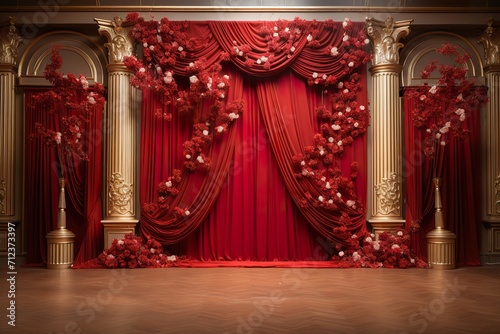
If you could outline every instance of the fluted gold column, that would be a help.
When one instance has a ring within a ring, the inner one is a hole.
[[[108,95],[106,125],[107,132],[106,141],[106,181],[105,218],[102,222],[104,226],[104,247],[109,247],[114,238],[120,239],[127,233],[134,233],[138,222],[136,208],[138,200],[138,194],[136,185],[137,175],[137,123],[139,119],[137,115],[138,109],[138,97],[136,89],[131,86],[129,82],[131,74],[123,63],[123,57],[133,55],[133,41],[130,36],[131,25],[127,22],[123,22],[118,16],[111,20],[95,19],[99,26],[98,32],[107,38],[106,46],[108,50],[109,63],[107,67],[108,75]]]
[[[16,123],[15,88],[16,81],[17,51],[18,46],[25,41],[15,26],[15,17],[10,17],[9,22],[4,26],[0,28],[0,41],[1,45],[0,60],[0,153],[1,160],[0,167],[0,253],[6,252],[8,244],[8,223],[18,223],[21,219],[21,206],[16,199],[20,197],[16,190],[21,192],[20,176],[16,171],[20,170],[21,160],[21,155],[16,153],[22,152],[22,147],[20,142],[16,138],[16,130],[21,125]],[[19,245],[22,243],[19,237]]]
[[[493,19],[489,19],[486,28],[480,37],[477,43],[482,43],[484,48],[485,72],[486,84],[488,88],[489,100],[483,120],[484,146],[483,187],[484,201],[482,218],[484,227],[481,257],[483,262],[496,262],[500,261],[500,135],[499,133],[500,125],[500,33],[493,26],[494,22]]]
[[[395,231],[397,227],[404,226],[403,210],[402,163],[403,148],[402,133],[402,119],[401,104],[399,95],[400,81],[400,74],[402,67],[399,63],[399,51],[404,45],[398,41],[409,34],[411,20],[394,22],[391,17],[383,21],[367,18],[367,33],[373,44],[373,57],[371,70],[372,78],[372,101],[371,105],[372,115],[372,187],[369,193],[371,217],[367,217],[375,234],[385,231]]]

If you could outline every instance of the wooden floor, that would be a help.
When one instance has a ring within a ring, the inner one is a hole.
[[[6,284],[2,278],[0,333],[222,333],[482,333],[500,333],[500,264],[443,271],[428,269],[350,269],[252,268],[183,268],[114,270],[108,269],[77,269],[55,270],[25,267],[17,268],[14,285]],[[15,300],[15,327],[8,326],[9,300]],[[15,288],[15,299],[8,297],[8,288]]]

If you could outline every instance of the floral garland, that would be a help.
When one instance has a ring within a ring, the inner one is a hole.
[[[175,266],[178,259],[176,255],[166,255],[160,243],[152,238],[148,237],[144,240],[141,236],[135,236],[131,233],[127,233],[121,240],[114,239],[110,248],[104,250],[97,258],[98,264],[103,265],[109,268],[162,268]]]
[[[85,124],[89,122],[91,114],[96,110],[102,109],[106,101],[104,96],[105,92],[104,86],[99,83],[95,83],[91,88],[88,81],[84,75],[75,76],[74,74],[64,74],[60,72],[62,65],[62,59],[59,46],[53,46],[50,61],[46,66],[44,72],[44,76],[53,86],[50,90],[34,95],[31,107],[38,107],[55,116],[61,116],[60,130],[58,131],[48,128],[39,123],[35,123],[35,133],[31,134],[31,139],[40,139],[48,146],[57,148],[59,159],[64,155],[73,155],[82,160],[89,160],[83,143],[84,139]],[[64,172],[63,164],[60,164],[63,176]]]
[[[441,75],[437,83],[431,86],[426,82],[421,86],[410,89],[408,96],[415,98],[416,104],[412,112],[412,118],[416,127],[426,131],[424,152],[427,157],[433,158],[439,146],[445,146],[449,141],[451,136],[462,139],[468,136],[469,131],[465,121],[471,112],[477,111],[488,101],[486,87],[476,87],[474,80],[467,80],[467,61],[471,58],[467,53],[461,54],[457,51],[457,46],[449,44],[445,44],[436,49],[436,53],[453,57],[453,65],[438,64],[437,60],[431,60],[419,75],[423,79],[428,79],[433,72],[437,70]]]
[[[311,85],[320,85],[324,87],[324,92],[330,95],[331,109],[324,104],[316,109],[317,116],[321,123],[320,128],[321,132],[314,135],[315,146],[308,146],[304,148],[304,152],[293,157],[293,163],[299,171],[295,177],[311,179],[318,187],[318,194],[314,196],[307,191],[299,204],[303,207],[311,205],[333,211],[339,211],[339,205],[350,209],[351,214],[362,213],[364,209],[357,196],[355,190],[354,182],[358,174],[358,164],[354,161],[351,165],[351,176],[346,178],[336,164],[343,154],[345,147],[352,145],[355,139],[365,133],[369,124],[370,115],[367,106],[358,103],[357,95],[362,88],[360,82],[361,76],[354,71],[368,61],[372,56],[362,49],[370,42],[362,30],[357,36],[350,36],[347,32],[352,31],[352,22],[346,18],[343,23],[345,31],[343,41],[340,47],[330,47],[325,51],[334,56],[343,53],[341,62],[344,66],[343,76],[336,76],[324,74],[313,73],[312,79],[307,82]]]
[[[209,156],[204,153],[212,141],[226,132],[234,120],[238,119],[244,107],[242,100],[226,102],[229,85],[229,76],[220,74],[222,67],[218,63],[207,67],[206,59],[200,59],[190,63],[184,70],[189,76],[189,89],[181,89],[176,82],[176,75],[173,69],[178,59],[184,59],[191,55],[192,50],[200,47],[194,39],[188,38],[186,33],[189,26],[187,22],[173,22],[165,18],[158,21],[152,20],[146,21],[136,13],[129,13],[126,20],[135,24],[131,34],[142,46],[143,59],[139,59],[134,56],[125,57],[124,63],[134,74],[131,80],[133,86],[144,89],[151,89],[160,94],[165,106],[173,104],[180,113],[193,114],[193,136],[183,144],[183,154],[185,158],[184,167],[187,171],[193,172],[199,168],[207,170],[211,167],[212,162]],[[181,181],[182,173],[180,169],[174,169],[172,175],[158,185],[158,197],[156,203],[144,203],[142,209],[147,213],[152,214],[158,210],[165,211],[170,209],[167,203],[168,196],[176,196],[179,192],[176,186]],[[199,105],[204,101],[210,101],[211,106],[209,115],[198,115]],[[188,208],[174,207],[173,212],[175,217],[189,216],[190,212]],[[172,115],[159,108],[154,115],[168,122],[172,119]],[[227,60],[229,55],[222,53],[220,60]]]

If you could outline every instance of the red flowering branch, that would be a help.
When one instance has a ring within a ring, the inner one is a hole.
[[[436,53],[453,57],[453,65],[446,65],[440,64],[435,60],[430,61],[420,74],[422,79],[428,79],[435,70],[439,71],[440,79],[431,87],[427,81],[421,86],[409,90],[409,96],[415,98],[416,104],[412,112],[412,118],[416,127],[426,131],[424,153],[430,158],[434,157],[438,148],[447,144],[451,137],[464,138],[468,136],[469,130],[465,121],[470,114],[479,110],[488,101],[486,88],[475,86],[474,80],[467,79],[467,62],[470,58],[467,53],[461,54],[457,51],[457,46],[449,44],[443,44],[440,48],[436,49]]]
[[[94,111],[102,109],[106,101],[104,96],[105,90],[102,84],[96,83],[91,88],[85,76],[79,75],[78,77],[73,74],[65,75],[59,71],[63,63],[59,51],[59,46],[52,46],[51,62],[45,66],[44,77],[53,85],[50,90],[34,95],[32,107],[41,109],[57,118],[60,118],[60,125],[58,129],[51,129],[39,123],[35,123],[35,133],[31,134],[31,139],[39,139],[49,146],[57,149],[59,159],[62,159],[63,155],[73,155],[82,160],[89,160],[83,143],[85,138],[85,130],[89,121],[90,117]],[[63,169],[63,163],[59,165]],[[64,177],[64,169],[62,173]]]

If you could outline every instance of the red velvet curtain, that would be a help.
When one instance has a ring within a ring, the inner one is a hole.
[[[438,171],[437,176],[442,178],[441,191],[445,228],[456,234],[456,266],[479,265],[481,213],[481,152],[480,111],[475,111],[466,120],[470,132],[467,139],[461,140],[452,138],[448,144],[437,153]],[[411,114],[415,101],[404,94],[405,121],[405,148],[406,196],[407,200],[406,221],[408,227],[418,222],[420,229],[413,233],[412,246],[417,255],[423,258],[427,258],[426,234],[434,228],[434,192],[432,164],[423,153],[423,143],[424,133],[413,125]]]
[[[343,54],[333,57],[324,51],[329,45],[340,45],[343,36],[340,22],[335,29],[324,29],[321,22],[316,34],[320,45],[316,48],[305,48],[305,42],[300,43],[292,56],[277,60],[269,70],[253,70],[238,58],[231,58],[231,65],[224,64],[223,72],[231,78],[228,100],[244,99],[245,107],[240,119],[236,120],[223,137],[214,139],[210,147],[211,169],[207,171],[183,172],[178,195],[168,203],[170,207],[167,211],[141,212],[140,228],[143,234],[150,235],[168,247],[169,252],[203,260],[290,260],[325,259],[324,255],[317,252],[318,246],[325,248],[331,243],[345,243],[334,235],[333,228],[338,227],[342,212],[348,212],[352,220],[347,227],[354,234],[365,229],[365,213],[355,211],[346,205],[334,212],[318,207],[297,205],[307,192],[317,197],[319,193],[316,185],[306,180],[298,180],[292,158],[303,151],[305,145],[314,145],[313,136],[320,131],[315,108],[324,103],[329,106],[328,98],[321,87],[311,86],[307,83],[313,72],[332,73],[340,78],[346,76],[345,67],[340,65]],[[173,113],[172,122],[167,122],[154,116],[156,110],[162,107],[162,100],[152,92],[144,91],[141,136],[141,179],[140,200],[142,204],[156,201],[158,184],[183,165],[182,143],[191,137],[193,116],[179,115],[173,107],[163,111]],[[183,73],[187,64],[203,56],[209,63],[217,60],[221,51],[231,52],[236,39],[252,45],[254,50],[264,50],[266,42],[257,32],[263,22],[190,22],[190,33],[204,44],[198,51],[176,65],[175,73]],[[337,159],[334,164],[348,177],[351,172],[351,162],[356,161],[359,165],[359,174],[355,188],[362,204],[366,203],[366,137],[356,138],[352,146],[346,148],[342,159]],[[189,217],[173,217],[173,207],[189,207]],[[358,97],[359,104],[367,105],[366,89]],[[359,69],[363,87],[367,86],[364,66]],[[194,118],[200,117],[209,106],[203,106]],[[362,30],[365,24],[354,24],[355,32]]]
[[[46,263],[47,247],[46,234],[57,228],[57,219],[59,190],[57,165],[60,160],[55,149],[46,146],[42,141],[29,139],[31,135],[35,133],[35,124],[40,123],[48,128],[56,130],[60,128],[60,119],[37,107],[31,108],[34,96],[42,90],[27,88],[25,92],[25,102],[26,106],[25,119],[25,166],[24,211],[28,252],[27,263],[33,265]],[[89,162],[63,157],[62,163],[66,171],[66,184],[65,188],[67,211],[67,228],[75,234],[75,265],[95,257],[102,251],[103,244],[102,211],[102,144],[103,138],[102,125],[102,111],[96,111],[92,115],[83,136]]]

